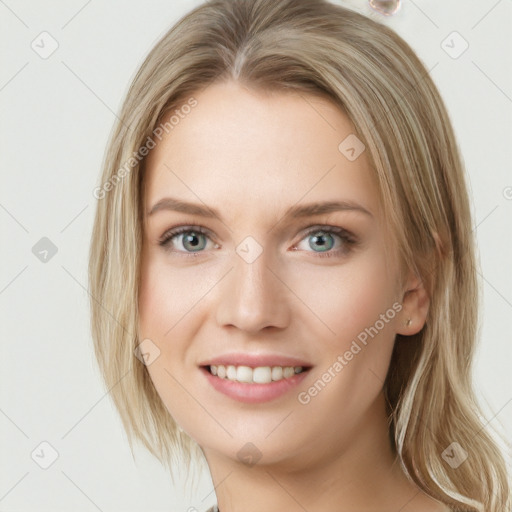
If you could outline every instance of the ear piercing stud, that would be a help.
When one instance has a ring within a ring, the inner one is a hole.
[[[408,318],[405,324],[407,328],[408,327],[411,325],[412,321],[410,318]]]

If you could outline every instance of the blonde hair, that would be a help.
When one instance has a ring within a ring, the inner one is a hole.
[[[94,191],[98,201],[90,250],[89,275],[91,302],[91,325],[96,358],[127,433],[133,453],[132,439],[137,439],[170,470],[182,454],[188,466],[192,458],[202,457],[198,445],[179,429],[156,392],[145,366],[133,355],[138,343],[138,295],[142,239],[144,162],[139,153],[169,112],[213,82],[234,79],[252,88],[324,95],[345,111],[364,144],[379,186],[385,216],[396,239],[402,263],[419,274],[431,298],[426,326],[414,337],[397,336],[385,388],[389,409],[391,442],[407,475],[428,494],[456,510],[502,512],[510,506],[509,482],[504,460],[493,438],[484,429],[472,386],[471,366],[477,335],[478,286],[470,207],[462,163],[446,108],[428,72],[409,46],[393,31],[360,14],[322,0],[211,0],[184,16],[151,50],[132,82],[106,151],[101,186]],[[456,443],[467,453],[467,459],[455,469],[441,456],[446,449],[460,449]]]

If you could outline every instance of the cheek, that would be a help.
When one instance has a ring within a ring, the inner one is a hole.
[[[141,281],[139,297],[139,311],[140,333],[143,337],[153,337],[163,343],[174,338],[175,333],[179,331],[181,322],[198,310],[197,306],[201,298],[205,296],[212,285],[210,279],[199,278],[197,270],[193,266],[177,269],[165,262],[165,257],[157,254],[144,259],[141,268]]]
[[[384,326],[378,323],[379,336],[394,339],[393,325],[396,312],[392,307],[396,299],[395,273],[388,267],[379,251],[369,251],[339,266],[323,267],[309,267],[300,272],[300,279],[290,276],[295,282],[293,288],[309,309],[309,313],[303,313],[303,318],[317,331],[319,339],[324,340],[328,347],[343,349],[361,333],[375,324],[385,314]]]
[[[172,327],[175,314],[178,303],[174,294],[169,293],[169,279],[164,272],[159,272],[157,267],[148,265],[142,272],[139,299],[139,315],[141,335],[145,337],[162,339],[166,332]]]
[[[171,270],[158,262],[158,257],[151,257],[142,261],[141,276],[139,294],[139,339],[144,340],[148,339],[158,347],[159,355],[147,368],[151,378],[166,406],[175,398],[180,396],[171,375],[175,375],[175,368],[182,366],[187,349],[186,338],[179,330],[187,323],[182,321],[187,318],[187,314],[191,309],[190,292],[180,292],[185,284],[178,273]]]
[[[317,318],[308,313],[306,322],[309,326],[309,332],[313,332],[318,349],[318,364],[315,376],[302,391],[300,403],[304,405],[304,414],[317,418],[325,418],[325,410],[334,424],[344,424],[347,432],[357,429],[358,421],[372,409],[372,405],[380,394],[385,380],[394,343],[397,308],[401,307],[396,302],[394,275],[377,254],[368,254],[348,264],[330,268],[329,273],[322,269],[310,280],[302,281],[304,285],[300,292]]]
[[[159,348],[160,356],[147,368],[150,376],[165,405],[172,410],[178,420],[180,411],[190,406],[189,398],[182,386],[189,376],[188,372],[195,368],[194,340],[209,311],[208,303],[205,297],[218,280],[212,269],[199,272],[197,266],[174,268],[166,259],[165,255],[153,254],[142,260],[139,295],[139,336],[141,340],[148,338]]]
[[[139,339],[149,338],[159,349],[159,355],[147,368],[151,380],[164,405],[177,423],[186,431],[193,431],[193,424],[198,414],[191,405],[187,388],[185,368],[187,351],[193,335],[189,332],[184,332],[190,325],[188,316],[199,311],[198,298],[206,292],[201,285],[197,286],[197,272],[183,270],[177,271],[160,260],[158,254],[142,259],[141,276],[139,295]]]

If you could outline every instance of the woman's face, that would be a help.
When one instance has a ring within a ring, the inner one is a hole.
[[[139,307],[141,340],[148,339],[157,357],[147,366],[153,383],[173,418],[210,456],[275,463],[294,459],[312,461],[317,457],[333,456],[343,451],[356,436],[384,421],[383,387],[396,333],[408,334],[403,326],[407,308],[401,309],[405,288],[400,285],[395,257],[386,258],[385,247],[390,242],[367,156],[347,117],[329,101],[308,95],[279,92],[271,93],[253,92],[234,82],[215,83],[193,97],[198,101],[193,108],[179,108],[171,128],[149,155],[146,168],[145,213]],[[185,233],[169,233],[176,227],[187,228]],[[295,367],[303,367],[305,371],[295,374]]]

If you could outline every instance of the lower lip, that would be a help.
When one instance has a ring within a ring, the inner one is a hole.
[[[206,368],[201,367],[200,369],[214,388],[225,395],[237,401],[247,403],[261,403],[273,400],[285,394],[303,381],[309,371],[304,371],[291,377],[283,379],[266,384],[250,383],[243,383],[212,375]]]

